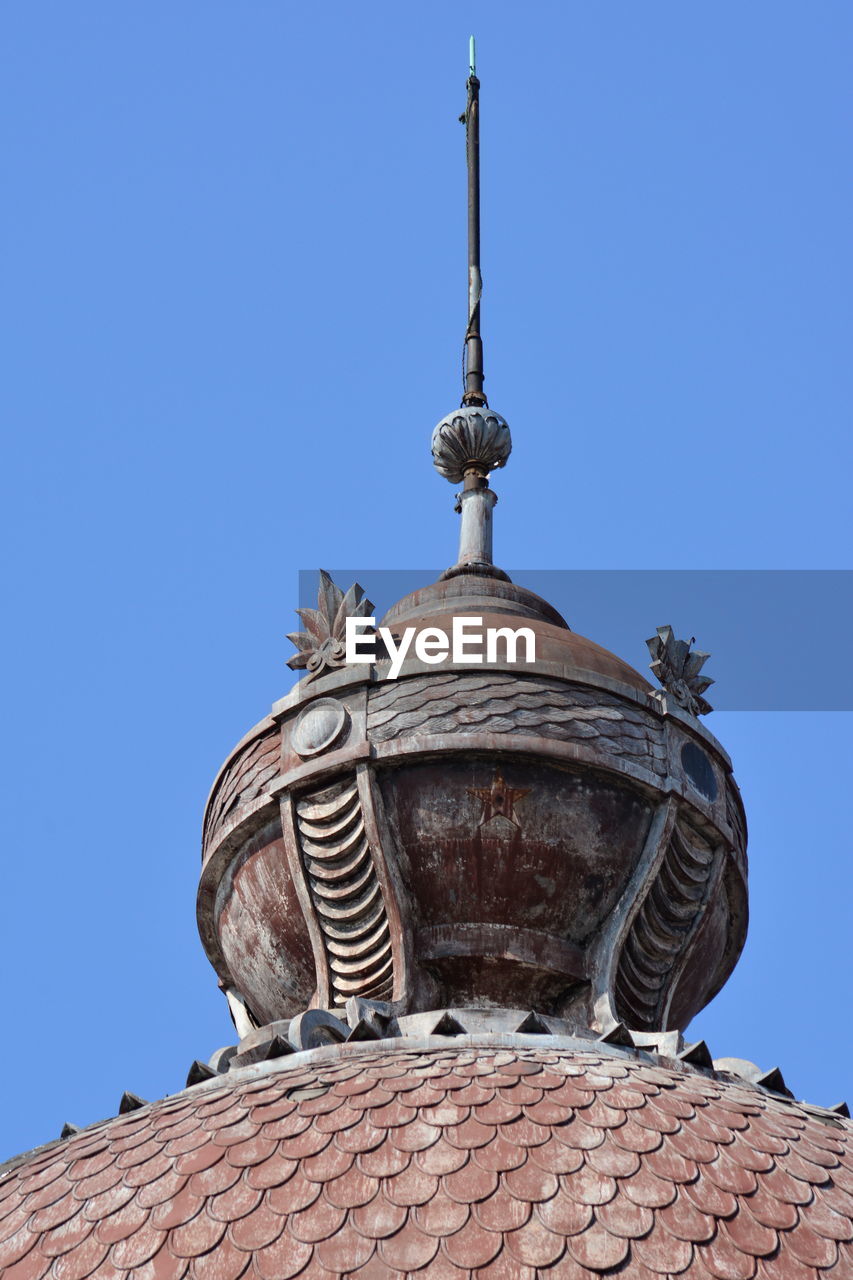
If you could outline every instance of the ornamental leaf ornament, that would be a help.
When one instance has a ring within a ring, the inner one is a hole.
[[[650,668],[666,692],[671,695],[675,702],[690,713],[697,716],[709,713],[714,708],[701,696],[714,682],[713,678],[698,674],[711,654],[691,649],[694,637],[689,641],[675,639],[672,627],[668,625],[657,628],[656,635],[646,641],[653,660],[650,664]]]
[[[299,650],[286,663],[292,670],[307,669],[309,676],[316,676],[327,670],[346,666],[345,628],[347,617],[370,617],[375,607],[366,597],[359,583],[353,583],[345,593],[337,586],[326,571],[320,570],[317,609],[299,609],[295,611],[307,630],[289,634],[287,637]]]

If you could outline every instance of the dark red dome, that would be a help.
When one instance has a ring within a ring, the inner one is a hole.
[[[496,1036],[447,1042],[336,1046],[235,1071],[21,1158],[0,1182],[0,1272],[5,1280],[102,1280],[131,1273],[136,1280],[216,1280],[402,1276],[590,1280],[605,1273],[645,1280],[677,1275],[689,1280],[805,1280],[853,1276],[853,1126],[836,1115],[794,1103],[760,1088],[614,1047],[542,1037],[541,1046]]]

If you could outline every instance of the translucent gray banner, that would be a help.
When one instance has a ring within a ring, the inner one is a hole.
[[[853,631],[853,570],[509,570],[512,580],[542,596],[562,614],[571,629],[603,645],[655,681],[648,669],[650,658],[645,642],[661,625],[670,624],[678,638],[695,639],[695,647],[712,654],[702,671],[715,679],[706,698],[719,711],[853,711],[853,668],[849,648]],[[440,570],[331,569],[331,577],[343,590],[358,581],[374,605],[377,619],[399,598],[438,579]],[[299,573],[299,607],[316,607],[318,570],[306,570]]]

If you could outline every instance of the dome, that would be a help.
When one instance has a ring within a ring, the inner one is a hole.
[[[627,663],[600,645],[572,631],[556,609],[536,594],[512,582],[480,574],[466,573],[439,580],[404,597],[389,609],[382,621],[396,637],[404,627],[435,626],[449,632],[454,617],[482,616],[484,626],[507,626],[510,621],[530,627],[535,632],[537,660],[557,665],[592,680],[599,676],[616,681],[644,694],[653,691],[650,682]]]
[[[393,638],[478,616],[484,626],[528,628],[536,651],[522,663],[500,649],[476,666],[448,660],[439,667],[409,655],[396,672],[380,650],[372,663],[347,664],[341,638],[346,612],[366,603],[356,584],[345,593],[324,575],[321,588],[299,659],[318,664],[233,751],[215,783],[206,809],[198,915],[201,938],[224,987],[248,1009],[254,1026],[292,1018],[308,1006],[342,1010],[351,997],[389,1001],[397,1015],[448,1007],[525,1007],[603,1033],[619,1021],[637,1030],[682,1029],[724,983],[743,945],[747,921],[745,817],[728,756],[705,727],[618,657],[572,632],[557,611],[534,594],[500,577],[470,572],[450,575],[402,599],[381,620]]]
[[[832,1113],[804,1106],[724,1074],[624,1048],[552,1036],[483,1036],[341,1044],[250,1066],[91,1128],[25,1157],[0,1181],[0,1271],[6,1280],[80,1280],[131,1275],[137,1280],[280,1280],[329,1277],[525,1280],[588,1280],[617,1275],[639,1280],[812,1280],[853,1275],[853,1125]]]

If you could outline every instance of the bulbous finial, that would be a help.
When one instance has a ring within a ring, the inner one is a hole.
[[[449,414],[438,423],[432,435],[432,457],[437,471],[452,483],[460,483],[468,472],[484,477],[507,463],[512,447],[511,435],[506,419],[486,406],[462,406]]]

